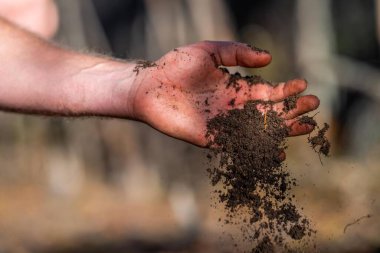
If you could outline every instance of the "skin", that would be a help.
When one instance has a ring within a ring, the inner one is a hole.
[[[58,27],[59,19],[57,8],[53,0],[0,0],[0,16],[44,38],[51,38],[55,33]]]
[[[255,50],[245,44],[234,42],[215,42],[205,41],[173,50],[154,63],[158,65],[140,70],[136,80],[138,88],[134,93],[134,108],[135,118],[147,123],[162,132],[173,137],[184,140],[199,146],[205,146],[208,141],[205,136],[208,119],[218,114],[234,108],[241,108],[249,100],[260,100],[277,102],[272,107],[286,119],[286,123],[291,129],[290,136],[306,134],[313,130],[312,126],[298,123],[296,117],[316,109],[319,105],[319,99],[312,95],[302,96],[298,99],[296,108],[287,113],[283,113],[284,106],[283,101],[287,97],[301,93],[307,88],[306,80],[292,80],[281,83],[274,87],[268,84],[262,83],[256,84],[250,87],[245,80],[239,80],[240,90],[236,91],[233,87],[226,88],[231,75],[217,68],[221,66],[264,67],[271,62],[271,54]],[[230,104],[231,99],[235,99],[234,105]]]
[[[219,66],[263,67],[271,62],[270,54],[253,49],[247,45],[235,42],[213,42],[207,41],[181,47],[168,53],[154,63],[154,67],[142,68],[135,62],[126,62],[101,56],[86,55],[61,48],[5,20],[0,18],[0,110],[43,115],[75,116],[99,116],[114,117],[141,121],[168,135],[202,147],[206,147],[207,141],[205,136],[207,120],[218,113],[227,111],[235,107],[241,107],[249,100],[268,100],[276,102],[274,109],[281,113],[283,106],[283,101],[286,97],[303,92],[308,84],[303,80],[292,80],[273,87],[267,84],[256,84],[250,88],[244,80],[237,81],[241,87],[239,92],[232,88],[225,89],[230,75],[220,70]],[[299,98],[295,109],[282,116],[291,128],[290,137],[309,133],[314,127],[305,124],[301,125],[297,123],[297,117],[318,107],[319,101],[317,97],[310,95]],[[237,99],[234,106],[229,105],[230,99]]]

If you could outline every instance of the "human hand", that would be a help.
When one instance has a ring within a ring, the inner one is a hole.
[[[206,137],[207,127],[207,121],[219,113],[236,108],[240,108],[249,100],[275,101],[273,108],[280,113],[284,107],[283,101],[288,97],[302,92],[307,88],[306,80],[293,80],[273,86],[264,82],[249,86],[246,80],[240,79],[236,81],[240,88],[226,87],[231,75],[218,67],[222,66],[262,67],[270,63],[271,57],[269,53],[251,47],[245,44],[233,42],[202,42],[178,48],[173,50],[151,65],[138,65],[135,69],[137,73],[133,97],[133,104],[134,118],[143,121],[160,131],[170,136],[201,146],[206,146],[208,141]],[[297,117],[303,114],[316,109],[319,105],[319,99],[312,95],[298,97],[296,108],[281,114],[290,130],[289,135],[295,136],[309,133],[313,130],[313,126],[297,122]]]

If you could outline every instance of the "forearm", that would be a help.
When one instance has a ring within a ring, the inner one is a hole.
[[[132,101],[130,101],[135,75],[133,71],[135,64],[122,62],[111,59],[81,54],[60,48],[38,38],[31,34],[13,26],[0,18],[0,108],[4,110],[17,111],[28,113],[39,113],[75,116],[76,115],[94,115],[124,117],[131,117],[133,113]]]

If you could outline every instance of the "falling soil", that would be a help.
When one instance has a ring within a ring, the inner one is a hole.
[[[313,136],[310,135],[308,138],[308,141],[315,152],[316,152],[320,155],[328,156],[330,152],[330,149],[331,145],[326,136],[326,133],[330,126],[326,123],[324,123],[324,128],[320,129],[317,123],[313,118],[314,117],[306,116],[306,115],[301,117],[298,121],[302,124],[306,124],[311,125],[318,128],[318,132],[317,135]]]
[[[317,153],[322,154],[326,156],[328,156],[328,155],[330,151],[330,146],[331,146],[325,135],[328,129],[329,129],[329,125],[326,123],[324,123],[324,127],[323,128],[318,130],[318,134],[317,135],[312,137],[311,135],[308,139],[308,140],[312,147]]]
[[[274,246],[272,242],[270,241],[269,237],[265,236],[262,240],[257,246],[257,247],[252,250],[252,253],[270,253],[274,252]]]
[[[227,213],[224,223],[240,225],[244,241],[252,243],[253,249],[249,252],[275,252],[275,248],[289,249],[287,242],[292,241],[298,241],[312,236],[315,232],[311,227],[309,219],[302,214],[295,204],[295,196],[290,194],[290,190],[297,185],[296,180],[290,175],[286,166],[281,159],[281,155],[286,148],[286,138],[289,132],[284,120],[278,113],[272,110],[272,102],[256,101],[248,101],[242,109],[233,109],[225,113],[221,113],[208,121],[208,128],[207,137],[210,141],[211,152],[208,157],[217,161],[217,166],[211,166],[208,170],[212,185],[217,186],[223,190],[216,190],[218,201],[225,206]],[[328,155],[330,144],[324,136],[328,128],[327,123],[324,128],[320,129],[317,136],[308,138],[314,150],[323,155]],[[296,106],[297,96],[293,100],[289,100],[288,105],[284,110],[290,110]],[[316,125],[315,119],[306,116],[301,123]],[[258,109],[258,105],[267,109],[265,113]],[[234,80],[230,80],[234,89]],[[231,78],[241,78],[240,75]]]

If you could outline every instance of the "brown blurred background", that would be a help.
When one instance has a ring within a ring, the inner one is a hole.
[[[380,252],[380,97],[380,5],[378,0],[257,0],[253,1],[233,0],[57,0],[61,18],[59,33],[54,40],[64,46],[87,52],[100,53],[122,58],[154,60],[173,48],[201,40],[237,40],[270,50],[273,56],[273,64],[262,70],[238,69],[247,74],[260,74],[267,79],[277,81],[299,77],[305,77],[311,85],[308,91],[321,97],[321,106],[317,118],[319,122],[329,122],[332,127],[329,133],[333,148],[332,157],[322,160],[309,148],[305,137],[292,138],[289,143],[287,164],[292,173],[299,181],[300,186],[295,189],[298,203],[312,220],[318,232],[316,238],[319,252]],[[95,252],[235,252],[230,235],[240,236],[235,227],[219,225],[218,219],[223,213],[223,207],[215,207],[206,173],[205,151],[165,136],[142,124],[124,120],[47,118],[0,113],[0,252],[60,252],[64,253]],[[346,225],[365,215],[370,216],[344,230]]]

